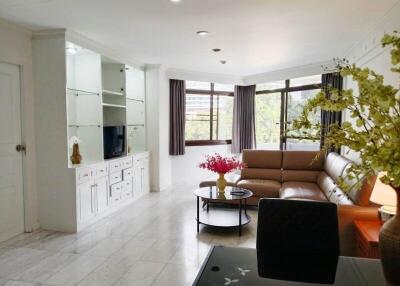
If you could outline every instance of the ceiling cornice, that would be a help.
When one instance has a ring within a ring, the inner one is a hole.
[[[383,49],[381,43],[381,39],[385,33],[389,33],[400,29],[400,1],[398,1],[382,18],[378,23],[371,28],[367,35],[363,38],[346,52],[345,56],[350,62],[357,63],[360,65],[362,65],[369,61],[370,57],[375,57],[384,52],[387,49]]]

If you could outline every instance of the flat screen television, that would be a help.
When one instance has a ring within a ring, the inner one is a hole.
[[[104,126],[103,129],[103,133],[104,159],[108,159],[118,157],[124,155],[125,151],[125,126],[121,125],[123,126]]]

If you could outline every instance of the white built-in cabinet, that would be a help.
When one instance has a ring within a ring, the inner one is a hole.
[[[95,51],[95,45],[91,45],[91,49],[86,48],[81,44],[76,44],[81,40],[65,31],[58,30],[35,34],[33,38],[33,63],[35,87],[35,108],[37,116],[35,124],[37,139],[36,149],[37,159],[37,171],[39,199],[39,218],[41,228],[69,232],[76,232],[120,208],[126,206],[143,195],[149,192],[149,154],[146,150],[145,93],[145,78],[143,70],[101,54]],[[126,130],[125,147],[125,154],[121,157],[104,161],[103,140],[103,126],[124,125]],[[84,161],[79,165],[72,165],[70,161],[72,150],[70,140],[74,135],[80,139],[80,151]]]
[[[77,167],[76,172],[77,205],[78,227],[80,229],[102,217],[128,204],[134,200],[149,192],[148,177],[149,169],[149,158],[147,153],[144,152],[122,158],[110,160],[104,163],[93,164],[89,166]]]

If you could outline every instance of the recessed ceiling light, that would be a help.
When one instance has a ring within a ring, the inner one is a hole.
[[[226,64],[228,62],[225,60],[221,60],[220,63],[222,64]]]
[[[183,1],[181,0],[168,0],[172,3],[174,4],[178,4]]]
[[[209,32],[204,30],[200,31],[197,31],[197,35],[201,36],[205,36],[209,34]]]
[[[211,50],[214,52],[219,52],[222,50],[218,48],[215,48]]]

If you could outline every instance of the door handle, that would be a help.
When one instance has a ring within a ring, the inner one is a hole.
[[[21,144],[17,144],[19,145],[16,145],[16,151],[19,152],[24,152],[25,155],[26,153],[26,146]]]

